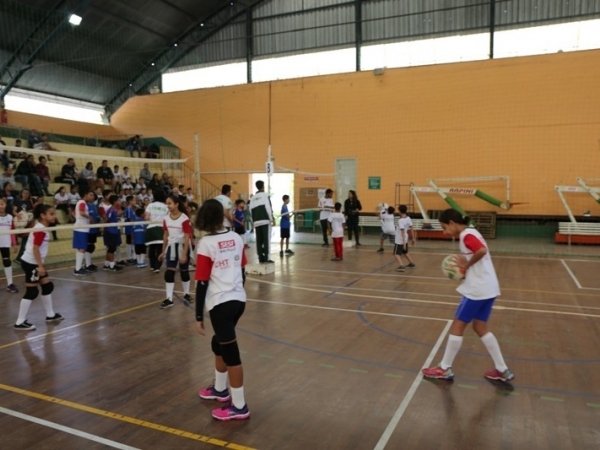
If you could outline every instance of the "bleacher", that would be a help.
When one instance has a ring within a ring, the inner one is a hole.
[[[565,244],[591,244],[600,245],[600,223],[582,222],[559,222],[559,230],[555,234],[555,242]]]

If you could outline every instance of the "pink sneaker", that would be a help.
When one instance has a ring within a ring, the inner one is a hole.
[[[484,375],[486,379],[499,381],[506,382],[510,381],[514,379],[514,374],[511,373],[508,369],[503,372],[498,371],[497,369],[493,369],[493,370],[486,371]]]
[[[442,368],[438,366],[434,367],[422,369],[422,375],[427,378],[436,379],[453,380],[454,376],[453,372],[451,368],[445,369]]]
[[[215,400],[219,402],[228,402],[231,398],[227,388],[223,391],[217,391],[214,386],[215,385],[211,385],[206,388],[199,391],[199,395],[202,399],[209,400]]]
[[[243,420],[249,418],[250,414],[249,410],[246,404],[241,410],[237,408],[231,403],[227,405],[216,409],[212,411],[212,415],[215,419],[223,421],[236,420]]]

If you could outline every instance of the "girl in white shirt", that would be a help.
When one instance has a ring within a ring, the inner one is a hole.
[[[223,421],[248,419],[250,413],[244,397],[243,378],[243,369],[238,346],[235,328],[245,309],[246,296],[244,288],[246,258],[242,238],[234,232],[228,231],[223,227],[224,213],[222,204],[214,198],[203,203],[196,217],[196,228],[207,233],[197,245],[196,283],[196,328],[201,335],[205,335],[204,318],[204,305],[209,314],[214,334],[210,345],[215,356],[215,383],[199,391],[199,396],[206,400],[215,400],[226,404],[222,407],[213,410],[212,415],[215,419]],[[226,388],[229,377],[230,391]]]
[[[11,247],[16,254],[17,248],[16,234],[6,234],[0,233],[0,252],[1,256],[7,283],[6,291],[13,293],[18,293],[18,288],[13,283],[13,276],[10,253]],[[0,231],[7,231],[14,230],[15,228],[13,216],[7,212],[7,202],[5,198],[0,198]]]
[[[163,219],[163,242],[162,251],[159,257],[159,261],[166,260],[166,269],[164,278],[166,285],[166,290],[167,298],[160,304],[160,309],[165,309],[174,305],[173,298],[175,275],[178,265],[180,272],[184,294],[183,298],[185,302],[192,304],[193,300],[189,293],[190,286],[189,263],[189,237],[192,230],[190,220],[186,214],[182,204],[177,196],[169,196],[166,201],[166,205],[170,213]]]
[[[457,290],[463,297],[457,311],[451,328],[443,358],[439,366],[423,369],[422,372],[425,377],[450,380],[454,378],[452,367],[453,361],[462,344],[464,332],[469,323],[473,321],[473,328],[488,351],[494,362],[495,368],[485,372],[484,376],[488,379],[505,382],[511,381],[515,377],[509,370],[503,358],[497,339],[488,329],[487,324],[495,299],[500,293],[499,284],[486,242],[479,232],[470,226],[470,218],[453,209],[447,209],[441,215],[439,219],[445,234],[459,238],[459,244],[462,255],[456,259],[457,266],[465,270],[465,276]]]
[[[26,317],[32,302],[38,295],[41,287],[41,299],[46,311],[46,322],[51,323],[60,321],[64,319],[62,315],[54,311],[51,297],[54,287],[44,266],[45,259],[47,255],[50,236],[49,232],[42,228],[52,225],[56,220],[55,210],[52,206],[44,204],[37,204],[33,211],[34,217],[37,222],[33,229],[39,228],[42,230],[32,232],[27,242],[25,251],[21,258],[21,265],[25,274],[26,291],[20,305],[18,317],[13,329],[25,331],[36,330],[35,326],[27,321]]]

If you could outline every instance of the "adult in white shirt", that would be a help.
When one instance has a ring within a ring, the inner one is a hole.
[[[231,230],[233,221],[231,214],[233,207],[233,203],[231,199],[231,186],[227,184],[223,184],[221,191],[221,195],[217,196],[215,199],[219,201],[223,206],[224,212],[224,216],[223,227],[227,229],[228,231]]]
[[[328,220],[331,214],[334,210],[333,191],[332,189],[327,189],[325,193],[325,197],[319,199],[318,207],[320,211],[320,221],[323,237],[323,247],[329,247],[328,236]]]

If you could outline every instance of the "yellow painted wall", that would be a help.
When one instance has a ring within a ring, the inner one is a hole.
[[[163,136],[181,148],[185,156],[193,153],[193,133],[200,133],[201,171],[263,171],[269,137],[269,115],[271,119],[271,141],[277,165],[308,172],[333,173],[335,157],[358,158],[358,193],[367,211],[372,211],[378,202],[394,202],[394,183],[413,183],[424,186],[429,178],[445,178],[502,175],[511,176],[511,200],[526,203],[512,208],[514,214],[565,214],[553,188],[555,184],[575,184],[575,177],[591,178],[600,177],[600,88],[600,50],[520,58],[387,70],[381,77],[365,72],[138,97],[130,100],[114,115],[112,122],[115,133]],[[210,176],[212,183],[235,182],[238,192],[247,192],[248,178],[245,174]],[[574,212],[579,213],[586,209],[598,210],[590,196],[571,196]],[[496,210],[479,200],[456,196],[460,205],[469,210]],[[426,209],[443,209],[446,205],[435,194],[422,196]],[[499,183],[477,185],[502,200],[506,192]],[[374,175],[382,177],[382,191],[367,191],[367,177]],[[304,183],[301,175],[295,186],[315,187],[325,181],[333,188],[333,178],[322,177],[318,183]]]
[[[108,126],[91,124],[54,118],[40,115],[35,115],[8,110],[8,124],[12,126],[19,127],[29,130],[36,129],[41,132],[52,133],[85,137],[103,136],[114,135],[115,132],[112,126]]]

